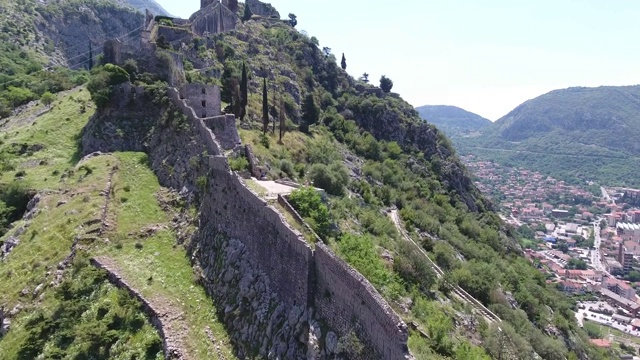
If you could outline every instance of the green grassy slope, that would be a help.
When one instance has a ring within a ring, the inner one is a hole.
[[[176,235],[170,227],[171,217],[160,206],[155,194],[164,194],[162,198],[172,199],[161,188],[147,164],[145,154],[128,153],[98,156],[78,164],[79,137],[94,108],[85,89],[77,89],[65,95],[61,95],[48,112],[34,118],[30,116],[47,109],[38,105],[19,117],[8,118],[1,135],[0,156],[3,160],[1,184],[20,184],[21,188],[39,192],[38,214],[30,220],[16,222],[0,241],[4,241],[17,229],[24,226],[26,231],[18,236],[20,242],[0,265],[0,304],[8,312],[15,308],[22,308],[12,320],[11,329],[0,341],[0,357],[4,359],[32,359],[41,353],[44,358],[69,357],[86,358],[90,353],[98,359],[116,358],[163,359],[160,337],[143,314],[139,305],[125,292],[118,290],[108,283],[104,274],[88,266],[87,258],[98,255],[109,256],[121,268],[123,276],[147,297],[163,300],[172,310],[184,312],[184,328],[187,350],[198,358],[234,357],[225,331],[215,317],[216,310],[201,288],[195,284],[192,270],[183,248],[176,245]],[[104,192],[113,169],[113,193],[108,209],[108,230],[103,236],[88,233],[100,226],[90,221],[101,218],[105,201]],[[76,260],[69,266],[62,277],[58,278],[57,265],[70,254],[73,240],[79,237]],[[151,224],[160,231],[146,235],[138,235]],[[30,150],[21,154],[14,149],[23,149],[23,144]]]

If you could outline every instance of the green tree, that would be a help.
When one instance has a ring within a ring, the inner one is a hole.
[[[314,185],[325,190],[327,193],[340,196],[344,194],[344,187],[348,184],[349,178],[348,172],[341,162],[335,162],[328,166],[323,164],[316,164],[312,165],[309,171],[309,175]]]
[[[105,64],[107,65],[95,67],[91,73],[91,78],[87,86],[87,88],[91,94],[92,99],[99,109],[107,105],[112,93],[113,86],[123,83],[129,80],[129,74],[122,68],[113,64]]]
[[[518,226],[517,232],[522,236],[527,239],[534,239],[535,235],[534,231],[526,224],[522,224],[519,228]]]
[[[289,13],[288,16],[289,17],[288,24],[293,27],[295,27],[296,26],[298,22],[297,21],[297,16],[295,14],[291,13]]]
[[[242,22],[246,22],[246,21],[250,20],[253,15],[249,6],[248,3],[245,2],[244,8],[244,12],[242,18],[241,17]]]
[[[346,60],[344,53],[342,53],[341,68],[344,70],[346,70],[347,67]]]
[[[268,112],[269,108],[268,104],[267,85],[266,78],[267,77],[263,78],[263,97],[262,101],[263,101],[262,107],[263,129],[263,134],[267,134],[266,133],[268,129],[269,119],[269,114]]]
[[[48,91],[44,92],[46,93],[43,93],[40,99],[41,103],[48,107],[56,100],[56,95],[55,95]]]
[[[227,103],[232,103],[233,99],[234,79],[238,79],[240,75],[240,72],[237,66],[237,63],[233,61],[224,61],[223,71],[221,77],[221,100]]]
[[[640,281],[640,272],[636,271],[637,270],[632,270],[625,276],[625,280],[631,281],[632,282],[636,282]]]
[[[129,80],[133,82],[135,80],[139,73],[139,68],[137,63],[135,59],[127,59],[123,64],[123,68],[129,75]]]
[[[307,94],[303,101],[302,106],[302,118],[301,131],[305,132],[309,132],[309,126],[318,122],[320,114],[320,110],[316,104],[314,99],[313,94]]]
[[[389,93],[391,90],[393,86],[393,81],[385,76],[386,75],[382,75],[380,79],[380,87],[385,93]]]
[[[587,266],[586,262],[580,259],[572,258],[567,262],[566,269],[569,269],[586,270],[588,266]]]
[[[286,129],[285,120],[285,111],[284,102],[281,94],[279,102],[279,110],[278,114],[279,120],[279,143],[282,144],[282,139],[284,135]]]
[[[310,225],[319,236],[324,240],[328,235],[330,230],[331,224],[328,208],[322,201],[320,194],[313,187],[305,187],[295,190],[288,196],[288,201],[296,210]]]
[[[601,229],[605,229],[607,226],[607,221],[605,219],[601,219],[600,224],[599,224]]]
[[[243,120],[246,114],[246,109],[248,101],[248,79],[246,65],[243,61],[242,70],[241,80],[240,87],[240,102],[241,100],[240,107],[240,119]]]

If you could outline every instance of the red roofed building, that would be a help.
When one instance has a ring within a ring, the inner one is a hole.
[[[602,283],[602,287],[603,287],[629,300],[635,301],[636,298],[635,291],[629,284],[623,281],[613,278],[606,278]]]
[[[611,346],[611,342],[605,339],[591,339],[590,342],[596,346],[602,348],[610,348]]]

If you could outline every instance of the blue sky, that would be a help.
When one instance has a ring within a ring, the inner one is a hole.
[[[630,85],[640,84],[640,27],[640,1],[632,0],[436,0],[381,1],[377,0],[334,0],[314,1],[274,0],[270,2],[284,18],[291,12],[298,16],[298,29],[318,38],[322,47],[330,47],[338,59],[345,52],[349,73],[357,77],[366,71],[376,84],[382,74],[394,80],[394,90],[413,105],[438,104],[454,105],[479,114],[491,120],[496,120],[524,101],[555,89],[573,86]],[[168,11],[176,16],[187,17],[199,8],[199,0],[156,0]]]

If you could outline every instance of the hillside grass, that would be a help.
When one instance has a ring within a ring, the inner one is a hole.
[[[154,196],[161,189],[142,153],[116,153],[94,157],[78,164],[81,131],[94,111],[86,89],[76,89],[58,99],[49,111],[31,121],[18,121],[43,110],[39,104],[17,118],[8,118],[11,128],[0,135],[1,184],[20,184],[22,188],[38,192],[42,197],[36,209],[41,209],[19,237],[20,243],[0,265],[0,303],[8,312],[18,305],[24,309],[12,320],[11,330],[0,340],[0,359],[31,359],[42,353],[45,359],[60,356],[86,358],[83,354],[91,353],[96,358],[126,358],[151,359],[162,358],[162,352],[158,353],[159,336],[137,304],[128,294],[110,285],[103,274],[87,265],[87,258],[98,255],[109,255],[122,268],[127,280],[149,297],[162,297],[184,313],[188,328],[187,347],[198,358],[215,358],[218,352],[204,331],[209,326],[224,358],[234,358],[228,336],[216,316],[216,309],[201,287],[195,284],[193,271],[183,248],[176,245],[176,236],[168,227],[170,220]],[[109,175],[115,167],[112,199],[109,205],[108,221],[111,225],[109,233],[97,239],[85,233],[101,225],[86,225],[86,221],[100,219]],[[80,237],[77,259],[61,278],[69,287],[52,286],[57,266],[70,252],[74,237]],[[135,236],[140,229],[150,224],[158,225],[162,230],[142,241]],[[42,145],[42,150],[18,154],[13,144]],[[19,220],[0,240],[4,240],[27,222]],[[40,316],[46,319],[61,311],[61,316],[52,322],[38,321]],[[73,333],[76,340],[70,344],[64,334]],[[34,295],[35,288],[41,284],[39,292]]]
[[[115,222],[114,230],[107,235],[113,245],[96,249],[96,254],[109,256],[116,262],[127,280],[146,297],[161,297],[174,308],[184,313],[187,324],[187,346],[190,354],[199,358],[215,358],[216,351],[215,346],[220,346],[223,354],[228,359],[234,358],[230,341],[221,323],[217,320],[215,307],[211,299],[205,294],[204,289],[195,282],[196,278],[183,247],[176,244],[176,236],[172,230],[163,226],[170,224],[171,219],[159,206],[156,195],[161,189],[157,179],[147,164],[146,153],[116,153],[119,169],[114,178],[114,186],[112,206],[110,212]],[[140,231],[147,226],[155,226],[161,229],[149,237],[140,236]],[[210,328],[216,340],[216,344],[212,344],[204,330]]]

